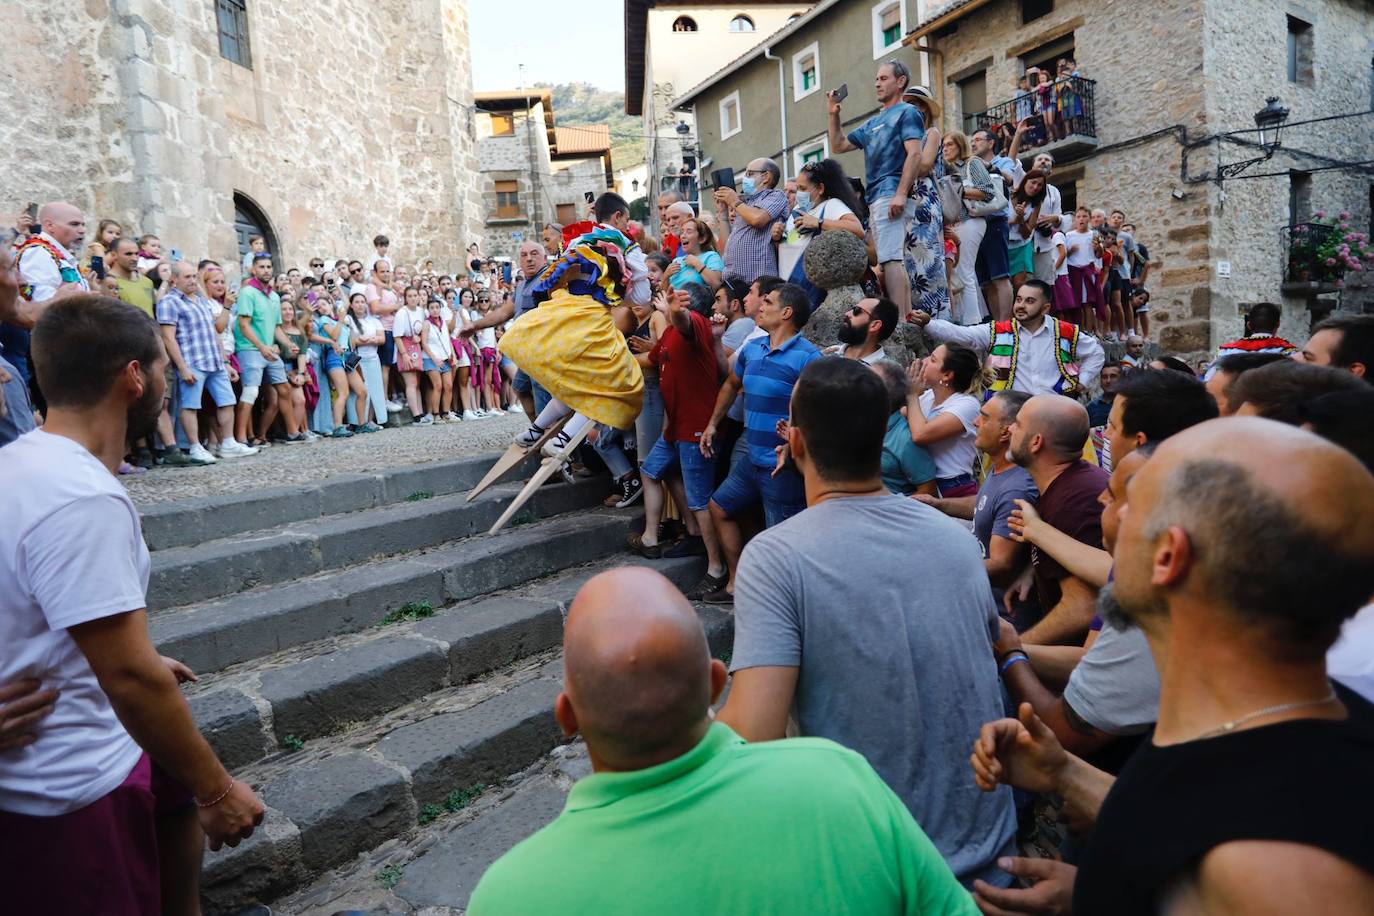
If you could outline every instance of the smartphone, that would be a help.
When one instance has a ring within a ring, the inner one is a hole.
[[[586,191],[584,194],[584,198],[587,204],[593,204],[595,197],[594,193],[590,191]]]
[[[98,279],[103,280],[105,277],[105,269],[103,257],[99,256],[92,256],[90,260],[91,270]]]
[[[718,189],[735,187],[735,179],[733,169],[728,167],[711,171],[711,181],[714,188]]]
[[[171,263],[176,263],[182,259],[182,255],[179,249],[172,248],[170,254]]]
[[[833,100],[838,103],[846,99],[849,93],[847,83],[843,83],[838,88],[833,91]]]

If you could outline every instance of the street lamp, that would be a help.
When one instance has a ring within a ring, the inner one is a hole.
[[[1259,135],[1259,145],[1263,155],[1233,163],[1218,164],[1215,180],[1218,184],[1242,172],[1255,164],[1269,160],[1281,146],[1281,131],[1290,114],[1289,109],[1283,106],[1276,97],[1268,97],[1264,108],[1254,114],[1254,119]],[[1253,132],[1246,130],[1223,135],[1215,139],[1233,138],[1240,134]]]
[[[1254,120],[1260,136],[1260,143],[1269,155],[1281,147],[1281,140],[1280,135],[1284,125],[1288,119],[1290,111],[1279,102],[1278,97],[1267,97],[1266,106],[1254,115]]]

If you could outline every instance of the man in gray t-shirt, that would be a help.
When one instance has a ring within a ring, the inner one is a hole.
[[[1137,735],[1147,731],[1157,720],[1160,681],[1155,662],[1144,634],[1138,627],[1118,628],[1106,619],[1098,636],[1073,670],[1063,695],[1063,702],[1082,720],[1100,731],[1113,736]]]
[[[995,867],[998,855],[1013,855],[1015,819],[1010,792],[981,793],[975,786],[966,760],[982,724],[1004,714],[991,646],[997,618],[978,545],[963,526],[928,505],[886,492],[879,474],[887,397],[879,377],[856,360],[822,359],[805,368],[794,390],[788,444],[805,479],[810,508],[759,535],[744,549],[736,581],[732,692],[720,718],[751,741],[782,737],[792,708],[803,736],[827,737],[862,753],[905,803],[963,883],[977,878],[1005,887],[1011,877]],[[819,467],[813,455],[828,455],[835,465]]]

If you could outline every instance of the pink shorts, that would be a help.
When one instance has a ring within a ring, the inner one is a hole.
[[[1053,288],[1051,308],[1051,312],[1056,315],[1063,314],[1076,310],[1079,306],[1072,289],[1070,277],[1066,275],[1058,275]]]
[[[1105,319],[1107,315],[1106,305],[1102,295],[1100,280],[1094,268],[1089,265],[1078,267],[1069,264],[1067,277],[1075,307],[1091,305],[1098,317]]]
[[[56,817],[39,817],[0,811],[0,872],[18,879],[5,882],[3,911],[17,913],[99,913],[103,916],[138,916],[161,912],[157,817],[182,811],[194,802],[192,794],[162,771],[145,752],[121,785],[86,807]]]

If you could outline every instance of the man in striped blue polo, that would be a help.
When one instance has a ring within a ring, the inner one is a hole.
[[[737,462],[711,499],[710,509],[728,564],[728,581],[702,599],[708,603],[733,604],[734,577],[744,544],[737,517],[761,502],[767,528],[781,523],[807,507],[802,477],[789,465],[777,470],[777,449],[785,443],[777,431],[779,422],[788,419],[791,393],[804,367],[823,354],[799,333],[811,315],[810,300],[802,287],[786,282],[766,295],[755,314],[756,326],[767,333],[741,346],[735,365],[719,392],[711,421],[701,436],[701,450],[711,457],[716,428],[742,389],[745,395],[745,435],[748,459]]]

